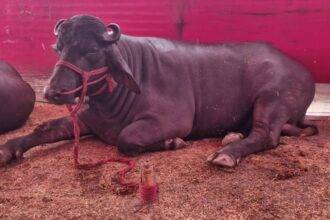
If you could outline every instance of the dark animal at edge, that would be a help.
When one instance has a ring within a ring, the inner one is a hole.
[[[318,129],[314,126],[304,124],[305,113],[314,96],[315,90],[311,74],[301,65],[266,43],[231,43],[212,45],[198,45],[172,41],[158,38],[121,35],[119,26],[114,24],[107,26],[97,18],[86,15],[78,15],[68,19],[58,21],[54,29],[57,41],[54,47],[61,59],[71,63],[84,70],[88,71],[106,66],[110,69],[109,74],[118,83],[112,92],[104,91],[98,95],[89,97],[88,103],[79,113],[79,124],[81,128],[81,136],[94,134],[110,145],[117,145],[121,153],[131,155],[152,151],[177,149],[186,145],[184,140],[209,137],[222,137],[229,133],[225,138],[225,146],[208,157],[207,161],[218,166],[235,167],[240,160],[248,155],[276,147],[281,134],[299,136],[316,134]],[[10,140],[0,147],[0,160],[3,165],[18,157],[34,146],[73,138],[73,126],[68,116],[43,123],[28,135]],[[45,98],[57,105],[72,103],[80,92],[72,94],[63,94],[64,91],[69,91],[76,88],[82,84],[81,76],[66,66],[56,66],[45,91]],[[92,94],[104,85],[104,81],[88,87],[88,94]],[[233,134],[229,132],[241,133],[245,136]]]
[[[23,80],[17,70],[7,63],[0,60],[0,118],[0,134],[18,128],[24,124],[33,110],[35,101],[35,94],[33,90],[29,84]]]

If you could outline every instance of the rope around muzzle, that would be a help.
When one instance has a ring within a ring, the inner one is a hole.
[[[109,69],[107,67],[103,67],[90,71],[85,71],[74,65],[73,64],[63,60],[58,61],[55,66],[64,66],[68,68],[81,75],[82,79],[82,85],[72,90],[63,92],[60,94],[66,95],[75,93],[81,90],[81,94],[78,102],[73,108],[73,105],[66,105],[69,112],[73,124],[74,138],[73,150],[74,166],[78,169],[88,169],[112,162],[122,163],[128,166],[120,170],[116,174],[117,180],[120,185],[128,190],[136,190],[140,184],[132,182],[127,181],[125,177],[127,173],[133,169],[136,165],[134,160],[128,158],[120,157],[111,157],[97,161],[88,163],[82,163],[79,161],[80,139],[80,130],[77,113],[81,108],[84,102],[85,98],[87,94],[88,86],[93,85],[106,79],[107,83],[91,96],[96,95],[101,93],[108,87],[109,90],[112,91],[114,82],[111,76],[107,73]],[[93,81],[89,82],[90,77],[100,75],[102,76]]]

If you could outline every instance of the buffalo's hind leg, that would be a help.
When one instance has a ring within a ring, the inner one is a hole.
[[[281,101],[280,97],[277,96],[270,93],[265,93],[257,99],[254,105],[253,116],[253,121],[252,128],[249,134],[245,139],[238,141],[233,142],[228,144],[213,154],[208,157],[208,162],[217,165],[228,167],[232,167],[236,166],[239,161],[244,157],[250,154],[273,148],[277,146],[279,142],[279,139],[283,125],[289,120],[289,112],[285,105]]]
[[[314,125],[310,124],[306,124],[302,122],[301,122],[296,125],[288,123],[284,124],[282,128],[281,134],[285,136],[289,136],[304,137],[310,136],[314,135],[318,133],[318,128]]]
[[[60,141],[65,140],[73,139],[73,126],[70,117],[64,117],[62,118],[56,119],[45,122],[35,128],[34,131],[27,135],[9,140],[4,144],[0,146],[0,166],[6,165],[8,163],[13,159],[17,159],[21,157],[23,153],[35,146],[47,143],[52,143]],[[89,129],[80,121],[78,121],[80,127],[81,135],[86,135],[90,133]]]

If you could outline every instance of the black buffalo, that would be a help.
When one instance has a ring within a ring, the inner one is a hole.
[[[12,66],[5,62],[0,60],[0,134],[17,128],[21,126],[28,118],[34,107],[35,99],[35,94],[30,85],[24,81],[18,72]]]
[[[316,128],[303,123],[306,111],[314,96],[314,84],[310,73],[300,64],[269,45],[262,43],[231,43],[211,45],[190,44],[157,38],[121,35],[118,25],[112,24],[107,27],[97,18],[85,15],[78,15],[66,20],[59,21],[53,29],[58,38],[54,48],[62,59],[84,70],[89,71],[106,66],[109,70],[108,74],[118,83],[111,93],[107,89],[95,96],[90,96],[83,110],[79,111],[79,122],[82,135],[94,134],[108,144],[117,145],[120,152],[131,155],[149,151],[175,149],[185,146],[186,139],[210,137],[221,137],[231,132],[242,132],[246,138],[226,139],[226,145],[207,158],[209,162],[218,165],[233,167],[244,157],[250,154],[277,147],[281,133],[289,135],[311,135],[317,132]],[[2,165],[19,156],[33,146],[73,138],[73,128],[69,118],[65,117],[47,122],[39,126],[29,135],[11,140],[0,147]],[[67,66],[56,66],[49,83],[45,90],[45,97],[54,104],[63,104],[72,103],[81,93],[63,94],[79,86],[83,83],[81,76]],[[104,81],[88,87],[88,94],[92,94],[104,85]]]

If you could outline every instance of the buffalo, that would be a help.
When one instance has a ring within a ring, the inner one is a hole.
[[[73,104],[76,98],[81,96],[82,92],[81,88],[88,84],[86,94],[88,98],[78,113],[78,122],[81,136],[95,135],[108,144],[118,146],[118,150],[125,155],[136,155],[143,152],[178,149],[186,145],[186,140],[214,137],[225,137],[224,146],[208,157],[207,161],[212,164],[227,167],[234,167],[247,155],[278,147],[280,135],[306,136],[316,134],[317,128],[304,122],[306,111],[314,97],[315,89],[313,80],[308,70],[299,63],[268,44],[249,42],[214,44],[195,44],[150,37],[135,37],[121,34],[120,26],[113,23],[106,25],[98,18],[86,15],[77,15],[67,19],[60,19],[54,27],[54,34],[58,37],[54,48],[60,60],[55,67],[44,94],[46,99],[55,105]],[[28,135],[10,140],[0,147],[0,160],[3,165],[14,159],[21,157],[23,153],[37,145],[72,139],[74,135],[73,126],[68,116],[43,123]]]
[[[0,60],[0,105],[1,103],[0,112],[0,134],[18,128],[24,124],[33,110],[35,102],[35,94],[33,90],[29,84],[23,80],[21,76],[14,67],[5,62]]]

